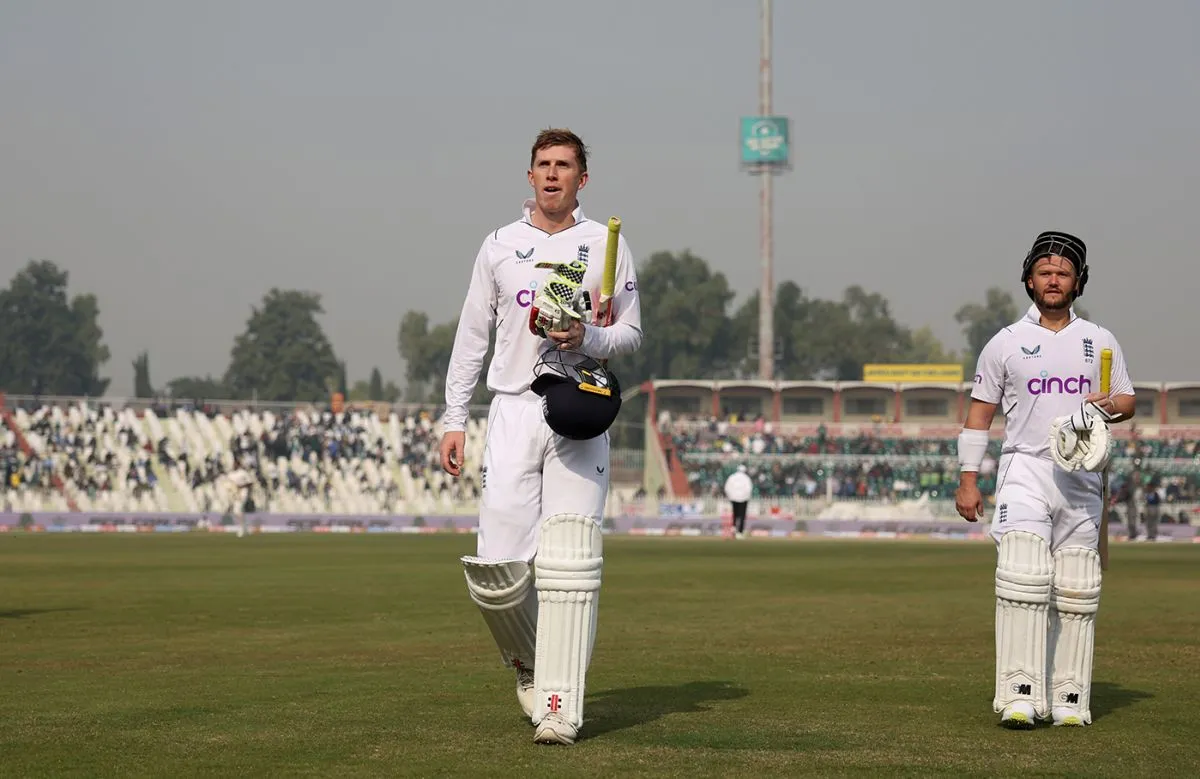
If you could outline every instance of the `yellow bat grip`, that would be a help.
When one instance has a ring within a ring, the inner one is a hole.
[[[1100,358],[1100,392],[1105,393],[1110,392],[1111,382],[1113,351],[1109,348],[1101,349]]]
[[[621,219],[615,216],[608,221],[608,233],[606,247],[605,263],[602,280],[601,294],[603,299],[608,299],[612,297],[615,291],[615,277]]]

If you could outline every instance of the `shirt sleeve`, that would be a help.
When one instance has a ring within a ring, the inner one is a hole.
[[[444,431],[465,431],[468,415],[468,405],[477,384],[490,341],[492,328],[496,320],[498,297],[494,276],[488,259],[487,244],[485,240],[476,258],[470,284],[461,312],[449,363],[445,387],[446,408],[442,419]]]
[[[581,351],[596,359],[606,359],[636,351],[642,343],[642,325],[637,278],[631,251],[623,237],[619,237],[613,308],[613,322],[607,327],[585,324],[585,331]]]
[[[1120,345],[1112,334],[1108,333],[1110,343],[1112,344],[1113,354],[1110,388],[1110,396],[1125,395],[1136,395]]]
[[[1004,362],[1003,330],[987,342],[978,358],[971,397],[986,403],[999,404],[1003,398],[1006,374]]]

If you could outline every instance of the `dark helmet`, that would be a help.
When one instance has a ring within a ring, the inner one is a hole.
[[[542,398],[543,415],[552,431],[566,438],[576,440],[585,440],[597,437],[609,429],[618,415],[621,405],[621,390],[616,376],[597,360],[582,353],[569,350],[551,349],[543,353],[534,367],[535,376],[530,388]]]
[[[1024,261],[1022,270],[1021,281],[1030,299],[1034,299],[1034,294],[1027,282],[1031,275],[1033,267],[1039,259],[1052,255],[1061,256],[1071,262],[1075,269],[1077,278],[1074,294],[1075,299],[1082,296],[1088,276],[1088,267],[1086,259],[1086,246],[1081,239],[1060,231],[1047,231],[1038,235]]]

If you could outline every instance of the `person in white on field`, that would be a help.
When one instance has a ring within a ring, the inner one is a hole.
[[[727,498],[731,503],[734,529],[737,538],[744,538],[744,528],[748,507],[748,503],[753,494],[753,482],[748,473],[745,465],[739,465],[735,471],[725,480],[724,491]]]
[[[532,146],[527,177],[534,196],[524,202],[521,218],[489,233],[478,251],[456,333],[447,374],[441,457],[443,470],[456,477],[462,473],[468,408],[494,330],[495,347],[486,382],[493,394],[481,464],[482,489],[476,554],[462,558],[468,590],[499,647],[503,664],[516,670],[518,701],[535,728],[536,743],[572,744],[582,723],[585,672],[591,659],[603,557],[600,527],[609,486],[609,425],[620,407],[619,386],[599,361],[636,351],[642,342],[641,316],[634,260],[623,235],[618,236],[612,323],[600,327],[583,314],[586,302],[599,301],[609,227],[584,216],[577,194],[588,182],[587,150],[580,137],[567,129],[541,131]],[[588,422],[577,408],[591,403],[612,416],[588,432],[564,428]],[[551,406],[566,390],[568,410],[552,421]],[[567,631],[567,623],[584,627]]]
[[[1083,292],[1089,275],[1084,242],[1062,231],[1040,233],[1023,262],[1021,280],[1033,302],[1024,317],[999,331],[985,346],[978,359],[969,411],[957,444],[961,473],[955,508],[966,521],[977,522],[984,510],[976,479],[996,410],[1002,409],[1005,424],[990,533],[997,545],[994,710],[1005,728],[1032,729],[1037,719],[1050,719],[1054,725],[1088,725],[1092,720],[1090,701],[1094,647],[1094,624],[1099,605],[1102,569],[1098,548],[1103,503],[1102,476],[1112,450],[1109,426],[1134,416],[1134,392],[1121,348],[1111,331],[1077,316],[1072,305]],[[1111,383],[1109,393],[1100,393],[1101,352],[1112,349]]]

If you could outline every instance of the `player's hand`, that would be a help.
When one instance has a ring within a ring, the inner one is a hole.
[[[1093,403],[1097,408],[1111,417],[1115,415],[1115,403],[1109,393],[1092,393],[1085,397],[1085,402]]]
[[[983,514],[984,509],[982,495],[976,485],[963,483],[957,488],[955,496],[955,506],[958,513],[968,522],[976,522]]]
[[[1107,423],[1115,419],[1115,403],[1108,393],[1092,393],[1087,396],[1078,410],[1070,416],[1070,428],[1077,433],[1090,429],[1093,419],[1098,417]]]
[[[558,349],[578,350],[582,347],[585,331],[584,325],[579,320],[572,320],[566,331],[552,331],[547,333],[547,337],[556,343]]]
[[[456,477],[461,474],[465,449],[465,433],[461,431],[449,431],[443,435],[440,446],[441,465],[448,474]]]

